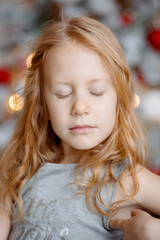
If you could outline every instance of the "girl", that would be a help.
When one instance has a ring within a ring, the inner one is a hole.
[[[130,210],[135,207],[147,209],[152,212],[160,215],[160,207],[158,197],[160,200],[160,181],[159,177],[151,173],[144,167],[145,151],[145,146],[141,132],[134,115],[134,91],[128,67],[119,44],[109,29],[97,21],[87,17],[79,17],[52,23],[45,28],[42,34],[33,44],[33,50],[34,54],[29,68],[24,90],[25,104],[20,118],[16,126],[14,134],[1,160],[0,187],[1,206],[0,217],[0,239],[53,240],[61,239],[70,240],[111,239],[118,240],[123,239],[122,231],[109,229],[109,218],[128,218]]]

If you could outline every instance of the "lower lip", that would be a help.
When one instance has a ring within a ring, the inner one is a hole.
[[[84,133],[88,133],[93,131],[94,127],[90,127],[78,128],[79,127],[71,129],[70,130],[70,131],[77,134]]]

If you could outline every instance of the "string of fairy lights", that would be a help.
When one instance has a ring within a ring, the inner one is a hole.
[[[17,111],[21,111],[23,109],[24,103],[24,98],[21,94],[17,93],[14,94],[13,94],[9,97],[8,101],[8,105],[11,110],[17,112]],[[32,53],[27,57],[26,62],[26,66],[29,67],[30,67],[33,55]]]

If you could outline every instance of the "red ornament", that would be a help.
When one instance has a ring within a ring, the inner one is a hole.
[[[119,17],[120,21],[123,27],[124,26],[128,26],[132,24],[134,20],[134,16],[133,16],[132,12],[123,12]]]
[[[143,85],[146,85],[145,77],[142,71],[140,71],[142,70],[137,67],[137,69],[135,69],[135,72],[138,82]]]
[[[149,31],[147,37],[148,40],[150,44],[155,50],[160,51],[160,29],[153,29]]]
[[[8,70],[4,68],[5,69],[0,69],[0,84],[5,84],[3,85],[9,84],[10,80],[10,74]]]

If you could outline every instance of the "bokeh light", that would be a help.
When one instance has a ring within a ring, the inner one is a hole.
[[[12,94],[14,95],[11,95],[9,99],[8,104],[11,110],[15,111],[19,111],[23,108],[24,104],[24,99],[21,95],[17,94]]]
[[[134,96],[134,108],[137,108],[138,107],[140,103],[140,99],[138,95],[136,93]]]

